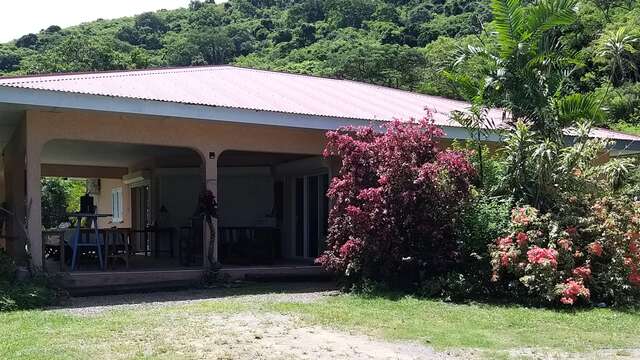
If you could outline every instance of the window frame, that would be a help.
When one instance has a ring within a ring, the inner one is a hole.
[[[123,210],[124,212],[123,200],[124,202],[123,187],[112,188],[111,196],[111,200],[112,204],[111,203],[112,215],[112,223],[124,223],[124,217]]]

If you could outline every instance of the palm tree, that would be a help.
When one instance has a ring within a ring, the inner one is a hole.
[[[479,107],[500,107],[510,113],[511,131],[506,133],[504,172],[499,192],[510,195],[512,199],[530,204],[540,209],[548,210],[557,204],[559,191],[566,186],[567,175],[593,154],[592,149],[602,149],[601,143],[587,142],[590,125],[579,125],[596,123],[604,118],[600,100],[593,95],[572,93],[566,80],[581,64],[563,48],[559,38],[560,29],[574,23],[576,0],[540,0],[528,6],[523,0],[492,0],[495,33],[489,34],[494,41],[491,47],[469,47],[462,49],[456,61],[445,74],[454,84],[459,93],[473,104],[472,109],[466,115],[454,114],[454,118],[464,125],[473,128],[488,124],[478,124],[483,118]],[[487,65],[482,68],[484,74],[461,74],[455,72],[457,64],[475,56],[485,57]],[[566,128],[573,128],[574,134],[579,134],[580,145],[567,147],[563,136]]]
[[[628,75],[633,74],[633,78],[638,78],[638,70],[633,60],[633,55],[637,52],[634,46],[639,40],[636,36],[629,34],[625,27],[621,27],[616,31],[608,34],[599,45],[599,51],[598,56],[606,61],[608,69],[610,73],[610,80],[613,85],[618,86],[626,80]]]
[[[542,0],[528,6],[523,0],[492,0],[494,34],[490,34],[494,40],[494,51],[485,48],[469,47],[462,50],[454,66],[473,56],[484,56],[492,64],[477,89],[474,103],[479,102],[488,107],[499,107],[510,111],[512,123],[521,120],[531,123],[533,129],[546,137],[560,138],[567,119],[575,120],[579,117],[584,120],[595,120],[601,112],[599,108],[592,106],[596,102],[588,95],[576,95],[571,98],[558,100],[567,90],[567,79],[579,65],[578,61],[564,49],[559,39],[559,29],[574,23],[576,16],[575,11],[577,0]],[[560,113],[561,109],[566,110],[570,108],[574,109],[576,114]],[[465,92],[469,93],[467,83]]]

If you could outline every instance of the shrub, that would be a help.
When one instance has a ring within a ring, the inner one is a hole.
[[[431,297],[438,297],[458,301],[474,298],[486,298],[491,296],[492,284],[490,280],[491,269],[488,245],[496,238],[504,236],[508,230],[511,207],[511,199],[502,197],[495,197],[480,193],[473,198],[462,213],[460,223],[456,228],[456,237],[460,245],[460,260],[451,272],[434,278],[428,279],[421,284],[420,294]]]
[[[486,257],[488,253],[487,245],[497,238],[505,235],[508,230],[510,219],[511,205],[511,199],[502,197],[496,197],[480,194],[472,200],[468,207],[463,212],[461,225],[457,229],[457,238],[461,239],[465,256],[477,256]]]
[[[8,285],[0,285],[0,311],[10,311],[40,308],[54,303],[57,295],[56,291],[50,287],[43,281],[33,281],[29,282],[19,283]]]
[[[13,281],[15,277],[16,269],[16,265],[14,260],[2,249],[0,249],[0,284],[5,283],[9,283]]]
[[[497,239],[491,247],[491,262],[493,270],[493,280],[504,294],[540,305],[558,304],[567,305],[587,304],[591,302],[620,306],[636,304],[640,298],[640,202],[629,202],[624,199],[605,197],[594,201],[590,208],[571,216],[566,213],[542,214],[532,207],[521,207],[513,209],[508,235]]]
[[[379,282],[391,288],[414,288],[426,277],[446,273],[460,258],[460,244],[456,241],[455,230],[460,214],[468,201],[470,186],[476,172],[464,152],[439,149],[436,138],[445,135],[429,119],[408,122],[394,121],[387,125],[385,133],[379,134],[371,127],[341,129],[327,134],[328,142],[324,156],[335,156],[341,160],[341,167],[336,177],[332,180],[328,194],[333,203],[329,218],[327,249],[317,260],[325,269],[336,272],[350,285],[361,285],[366,282]]]
[[[0,249],[0,311],[11,311],[15,310],[36,308],[52,304],[56,297],[57,293],[51,286],[51,282],[46,278],[42,276],[37,276],[27,281],[18,282],[15,278],[16,265],[12,258]]]

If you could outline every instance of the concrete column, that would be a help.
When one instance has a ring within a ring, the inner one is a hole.
[[[206,189],[211,191],[217,199],[218,195],[218,165],[217,161],[221,151],[209,149],[201,152],[204,154],[204,165],[205,185]],[[203,238],[204,252],[204,266],[207,267],[210,265],[207,260],[207,256],[209,249],[210,232],[205,223],[205,233]],[[215,241],[213,245],[213,261],[218,263],[218,256],[219,234],[217,230],[218,223],[216,218],[213,222],[214,231],[216,232]]]
[[[25,207],[26,199],[26,133],[26,125],[24,120],[15,130],[10,141],[5,147],[3,151],[4,172],[5,182],[5,189],[7,208],[13,215],[8,217],[7,222],[7,232],[11,239],[6,243],[8,254],[11,256],[21,265],[25,264],[26,257],[25,248],[25,235],[24,220],[26,217],[26,211]]]
[[[42,269],[43,265],[42,221],[41,212],[41,165],[40,156],[42,145],[37,141],[29,136],[28,121],[27,124],[26,171],[26,205],[27,221],[28,241],[30,242],[31,260],[33,266],[37,269]]]

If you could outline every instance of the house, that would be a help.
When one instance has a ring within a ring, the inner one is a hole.
[[[127,272],[113,255],[111,271],[100,272],[89,256],[71,276],[77,284],[123,284],[128,282],[179,281],[200,275],[209,241],[205,228],[193,215],[204,186],[218,196],[219,214],[214,255],[231,275],[245,274],[250,268],[257,274],[282,271],[318,271],[310,265],[321,249],[326,230],[328,204],[324,194],[337,165],[321,156],[325,141],[324,132],[346,125],[379,125],[394,118],[420,118],[430,109],[437,124],[445,130],[447,139],[467,139],[467,131],[448,117],[451,112],[468,108],[463,102],[350,81],[224,66],[182,68],[4,78],[0,79],[0,145],[3,149],[2,199],[14,216],[8,218],[5,235],[7,252],[19,258],[23,255],[27,232],[33,265],[49,270],[46,241],[42,226],[41,177],[53,176],[88,179],[98,213],[109,215],[99,219],[100,229],[118,228],[135,249],[123,251],[133,258]],[[640,152],[640,138],[597,128],[592,136],[615,139],[618,154]],[[502,120],[502,111],[494,110],[489,113],[496,123]],[[499,133],[488,136],[487,141],[500,141]],[[70,242],[68,233],[62,244]]]

